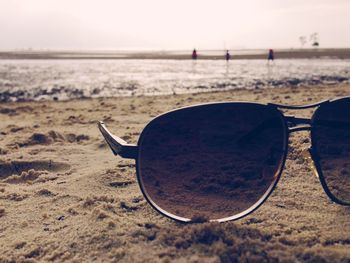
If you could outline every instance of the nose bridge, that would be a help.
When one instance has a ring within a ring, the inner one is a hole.
[[[310,131],[311,129],[311,119],[292,116],[286,116],[287,126],[288,124],[288,129],[290,133],[300,131]]]
[[[310,118],[298,117],[294,116],[284,115],[285,121],[286,122],[289,134],[294,132],[303,131],[311,131],[312,127],[312,117]],[[312,146],[312,139],[311,137],[310,147],[306,150],[303,151],[304,160],[305,159],[311,167],[314,172],[314,175],[319,178],[320,167],[319,164],[319,158],[317,154]],[[282,109],[291,110],[302,110],[306,109],[315,108],[314,115],[316,110],[323,104],[329,103],[329,100],[325,100],[313,104],[292,106],[280,104],[271,104],[276,107],[280,110]]]
[[[311,119],[292,116],[285,116],[288,128],[289,133],[300,131],[310,131],[311,129]],[[329,100],[325,100],[314,103],[305,105],[289,105],[274,103],[269,103],[268,105],[275,107],[279,109],[294,110],[303,110],[313,108],[317,108],[323,104],[325,104],[329,102]]]

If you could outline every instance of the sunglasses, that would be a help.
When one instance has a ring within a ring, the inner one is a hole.
[[[183,222],[216,221],[220,222],[242,218],[257,209],[268,198],[275,188],[283,170],[288,152],[288,138],[291,133],[299,131],[311,131],[310,160],[325,192],[333,202],[343,205],[350,205],[350,97],[301,106],[290,106],[272,103],[264,104],[241,102],[227,102],[196,105],[170,111],[155,118],[144,128],[136,145],[129,144],[122,139],[109,132],[103,122],[99,122],[99,128],[113,153],[122,157],[136,160],[137,180],[146,199],[153,208],[167,217]],[[298,110],[316,108],[311,119],[283,115],[282,109]]]

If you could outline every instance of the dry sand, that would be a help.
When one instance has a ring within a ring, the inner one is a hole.
[[[5,103],[0,105],[0,262],[61,261],[173,262],[271,262],[293,262],[297,261],[316,262],[350,262],[350,208],[334,204],[328,198],[300,152],[309,146],[309,133],[303,132],[293,135],[290,140],[290,151],[284,172],[276,190],[264,205],[248,217],[235,222],[194,224],[188,225],[177,223],[158,214],[144,200],[136,182],[134,162],[113,156],[98,131],[96,122],[103,119],[112,131],[131,143],[136,143],[141,130],[150,119],[158,114],[177,107],[204,102],[235,100],[297,104],[309,103],[324,99],[350,95],[350,85],[256,90],[241,90],[213,93],[169,96],[92,99],[62,102],[43,102]],[[311,116],[312,110],[299,111],[299,116]]]

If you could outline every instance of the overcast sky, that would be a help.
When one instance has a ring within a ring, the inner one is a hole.
[[[304,35],[308,36],[318,31],[321,47],[350,47],[350,0],[217,0],[213,1],[207,0],[0,0],[0,49],[35,48],[68,49],[191,49],[195,47],[199,49],[245,48],[281,48],[300,47],[299,36]]]

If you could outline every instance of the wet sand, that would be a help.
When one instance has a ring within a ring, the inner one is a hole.
[[[103,98],[58,102],[38,102],[4,103],[0,104],[0,262],[66,261],[77,262],[97,261],[102,262],[244,262],[296,262],[350,262],[350,208],[334,204],[328,198],[302,155],[302,151],[310,146],[309,134],[305,132],[294,134],[290,139],[289,155],[284,172],[277,188],[265,204],[249,216],[238,221],[225,223],[179,224],[158,214],[144,200],[136,182],[134,161],[113,157],[98,131],[96,123],[102,119],[114,133],[131,143],[136,143],[141,130],[152,117],[174,108],[205,102],[234,100],[296,104],[304,104],[326,99],[350,95],[350,85],[341,85],[272,89],[241,90],[196,94],[150,97]],[[311,116],[312,110],[299,111],[298,116]]]
[[[0,51],[0,59],[108,59],[172,59],[191,59],[192,50],[166,51],[136,51],[132,52],[128,51],[63,51],[27,50],[22,50],[20,51]],[[350,59],[350,48],[307,48],[303,49],[275,49],[275,59],[308,59],[321,58]],[[231,50],[231,59],[267,59],[268,50],[260,49],[258,50]],[[224,59],[225,51],[223,50],[198,50],[198,59]]]

